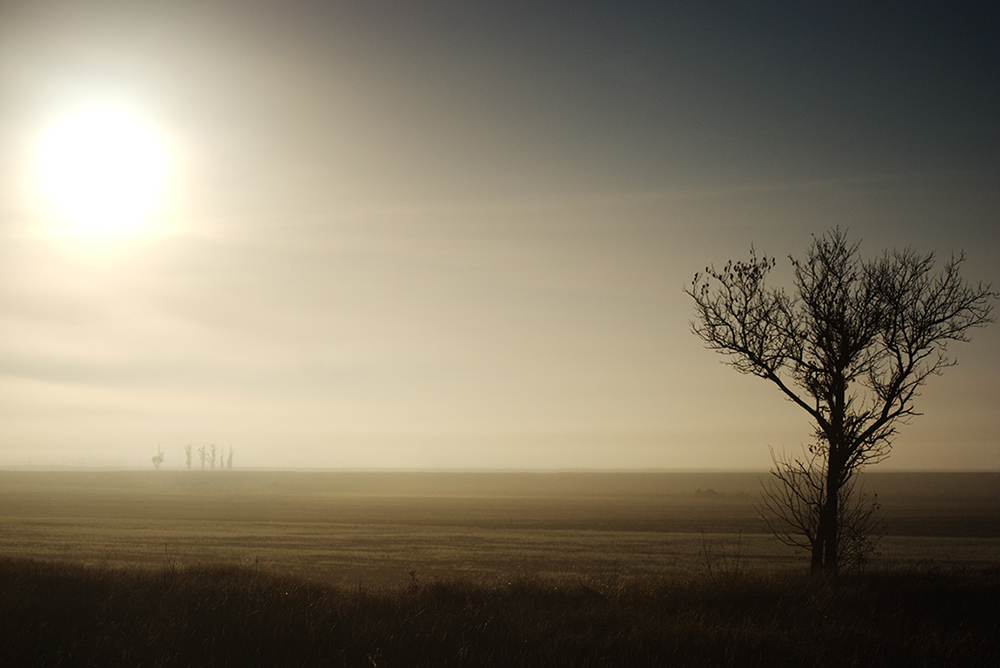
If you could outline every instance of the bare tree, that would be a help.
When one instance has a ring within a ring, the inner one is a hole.
[[[155,470],[159,470],[164,458],[164,454],[158,444],[158,450],[157,454],[152,457],[151,460],[154,466]]]
[[[233,448],[230,444],[229,452],[226,465],[228,470],[232,470],[233,458]]]
[[[199,456],[201,469],[204,469],[205,467],[207,456],[207,451],[205,446],[200,446],[197,451]]]
[[[857,243],[849,244],[845,234],[837,228],[815,239],[803,261],[792,259],[794,294],[767,285],[766,278],[776,262],[766,256],[758,258],[752,248],[749,261],[729,262],[721,271],[711,267],[696,275],[687,293],[694,299],[696,318],[691,329],[709,348],[720,352],[737,371],[771,381],[784,396],[811,416],[824,462],[819,469],[823,493],[812,498],[818,516],[810,545],[812,570],[838,570],[842,492],[859,470],[886,457],[898,427],[917,414],[913,404],[921,385],[956,362],[945,355],[948,342],[967,341],[970,329],[992,323],[992,301],[996,296],[986,284],[968,285],[960,274],[965,255],[953,257],[935,272],[935,254],[919,255],[911,249],[887,251],[871,262],[859,258]]]
[[[211,469],[216,469],[217,450],[216,445],[212,444],[210,448],[210,457]]]
[[[185,447],[185,461],[187,469],[190,469],[192,465],[192,445],[188,443]]]

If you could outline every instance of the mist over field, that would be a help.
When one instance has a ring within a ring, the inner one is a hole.
[[[160,567],[165,564],[254,563],[309,579],[344,584],[400,584],[414,571],[426,578],[470,577],[489,581],[533,573],[582,578],[612,571],[625,577],[705,574],[724,555],[749,571],[800,570],[805,557],[781,545],[770,535],[755,508],[762,473],[361,472],[133,471],[109,472],[0,472],[0,518],[5,554],[106,565]],[[877,493],[884,513],[885,537],[872,559],[899,565],[927,560],[949,565],[990,565],[1000,559],[1000,477],[996,474],[873,473],[865,477],[865,488]]]
[[[68,653],[93,666],[152,660],[166,665],[303,663],[359,666],[388,659],[399,665],[531,665],[543,658],[552,665],[642,665],[651,660],[685,666],[763,663],[774,666],[890,666],[902,657],[912,665],[937,665],[957,656],[965,666],[989,666],[1000,649],[995,636],[996,565],[1000,559],[1000,480],[995,473],[871,473],[863,482],[882,502],[885,535],[865,562],[833,580],[806,576],[804,555],[782,545],[765,529],[755,508],[762,473],[183,471],[141,471],[0,471],[0,649],[17,664],[60,665]]]

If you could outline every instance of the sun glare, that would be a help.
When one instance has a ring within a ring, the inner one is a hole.
[[[138,117],[122,109],[108,106],[95,106],[77,112],[62,119],[51,127],[42,142],[39,155],[39,176],[41,191],[58,220],[58,232],[65,235],[89,237],[113,237],[139,232],[152,213],[162,188],[167,162],[164,144],[153,128]]]

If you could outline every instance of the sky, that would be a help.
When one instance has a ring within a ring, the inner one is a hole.
[[[788,255],[802,256],[814,236],[839,225],[870,258],[888,247],[967,256],[964,273],[972,281],[996,282],[1000,261],[1000,21],[986,3],[442,2],[25,2],[6,0],[0,14],[0,466],[145,467],[160,447],[166,468],[184,467],[184,444],[232,447],[235,468],[767,469],[770,449],[794,451],[811,438],[808,417],[763,380],[739,375],[691,334],[692,302],[682,290],[704,266],[747,257],[751,246],[780,260],[774,280],[789,280]],[[39,185],[39,148],[60,119],[90,105],[124,108],[159,138],[163,169],[156,196],[128,235],[61,234]],[[1000,460],[1000,325],[950,348],[960,365],[929,381],[916,406],[923,414],[902,429],[883,469],[998,470]]]

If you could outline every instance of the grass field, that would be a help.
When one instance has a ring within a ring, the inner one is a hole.
[[[491,580],[519,576],[636,577],[698,574],[712,568],[772,572],[806,567],[802,557],[767,535],[753,507],[759,475],[750,473],[355,473],[206,471],[62,472],[2,471],[0,475],[0,555],[75,562],[97,566],[183,566],[211,564],[264,565],[268,570],[335,584],[397,585],[408,582],[412,570],[424,581],[461,577]],[[882,559],[897,565],[924,563],[964,566],[1000,565],[1000,474],[870,474],[866,484],[882,501],[888,533],[881,545]]]
[[[828,580],[790,574],[771,577],[741,575],[706,578],[650,578],[630,581],[528,578],[496,583],[457,580],[374,589],[317,584],[248,567],[223,566],[156,570],[91,568],[75,565],[0,558],[0,666],[492,666],[506,668],[526,666],[722,666],[838,668],[846,666],[993,667],[1000,663],[996,602],[1000,595],[1000,573],[995,569],[979,572],[943,572],[930,569],[871,573]]]
[[[1000,476],[993,474],[886,474],[869,476],[865,483],[883,502],[887,534],[874,569],[834,579],[808,577],[805,559],[765,534],[752,504],[759,484],[756,474],[187,472],[0,472],[0,666],[537,666],[1000,666]]]

